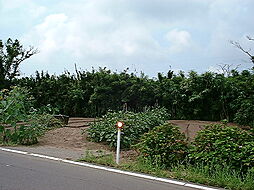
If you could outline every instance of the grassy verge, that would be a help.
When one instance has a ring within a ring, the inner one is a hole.
[[[102,151],[95,155],[88,151],[87,151],[84,157],[77,161],[82,161],[104,165],[117,168],[124,170],[143,173],[153,175],[158,177],[171,178],[192,182],[197,183],[230,189],[235,190],[254,190],[254,169],[250,170],[244,177],[240,172],[230,170],[230,168],[226,167],[217,166],[211,170],[208,166],[198,165],[194,166],[189,164],[185,165],[176,165],[170,169],[166,169],[162,167],[153,165],[139,157],[133,158],[123,158],[120,165],[116,165],[113,154],[106,154]]]
[[[120,169],[129,171],[136,172],[144,173],[160,177],[172,177],[174,176],[169,176],[170,172],[166,170],[165,170],[161,167],[152,165],[148,162],[144,160],[137,157],[134,161],[133,157],[132,159],[125,158],[120,160],[122,161],[121,162],[118,166],[115,162],[115,157],[111,154],[106,154],[102,151],[95,155],[91,152],[87,151],[84,157],[76,161],[83,161],[112,167]]]
[[[172,172],[174,177],[178,179],[190,181],[192,182],[204,184],[208,185],[221,187],[229,189],[238,190],[253,190],[254,188],[254,171],[250,169],[248,173],[244,175],[239,172],[233,170],[226,166],[225,167],[219,166],[217,166],[212,169],[206,166],[200,165],[196,165],[194,166],[189,164],[189,165],[182,166],[184,165],[179,165],[172,168],[171,171]]]

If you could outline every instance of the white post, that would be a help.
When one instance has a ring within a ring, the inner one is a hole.
[[[117,139],[117,143],[116,158],[116,163],[119,164],[120,154],[120,140],[121,130],[122,129],[118,128]]]

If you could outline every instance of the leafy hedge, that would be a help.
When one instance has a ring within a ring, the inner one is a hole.
[[[188,151],[188,145],[186,141],[185,140],[185,135],[180,132],[178,127],[172,125],[167,123],[163,125],[159,126],[156,127],[149,132],[145,134],[141,137],[140,142],[136,146],[146,160],[147,158],[152,163],[159,166],[163,165],[167,167],[169,167],[176,163],[184,160],[187,155]]]
[[[110,112],[103,116],[102,119],[92,124],[88,130],[88,136],[92,141],[99,142],[105,142],[112,147],[116,147],[116,138],[117,132],[116,125],[117,121],[122,121],[125,125],[124,124],[123,134],[121,137],[121,148],[128,148],[132,145],[137,143],[141,135],[147,132],[154,127],[163,124],[168,118],[167,112],[165,108],[155,108],[141,113],[127,112],[122,112],[124,111],[116,112]]]
[[[194,146],[191,151],[189,155],[190,160],[195,163],[200,163],[212,165],[216,164],[223,165],[228,165],[235,169],[240,169],[245,172],[249,168],[254,167],[254,141],[253,134],[247,131],[241,129],[237,127],[221,125],[220,123],[215,125],[211,125],[207,126],[204,130],[198,132],[194,142]]]

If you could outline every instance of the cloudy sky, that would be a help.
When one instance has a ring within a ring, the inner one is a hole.
[[[0,0],[0,38],[4,41],[8,38],[19,39],[25,47],[31,45],[39,49],[40,53],[32,57],[21,65],[21,70],[24,75],[29,76],[37,70],[43,70],[53,74],[60,74],[65,70],[74,71],[74,65],[83,70],[91,70],[91,68],[106,67],[114,71],[121,71],[128,67],[131,71],[144,72],[150,76],[156,76],[157,72],[166,72],[170,69],[176,71],[182,70],[187,72],[193,70],[200,72],[210,71],[217,71],[218,65],[231,64],[235,67],[240,64],[240,69],[250,68],[252,65],[247,56],[238,50],[229,43],[230,40],[238,41],[247,49],[254,47],[254,43],[247,40],[246,35],[254,36],[254,26],[253,22],[254,14],[254,0],[248,0],[72,0]]]

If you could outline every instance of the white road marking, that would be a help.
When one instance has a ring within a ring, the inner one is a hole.
[[[0,148],[2,151],[13,152],[13,153],[24,154],[30,154],[27,152],[16,150],[3,148]]]
[[[208,190],[216,190],[213,188],[211,188],[203,186],[193,184],[189,184],[187,183],[183,186],[195,188],[197,189]]]
[[[212,188],[194,184],[187,183],[169,179],[155,177],[143,174],[141,174],[125,171],[120,170],[111,168],[108,168],[103,166],[99,166],[91,164],[78,162],[74,161],[68,160],[63,159],[50,156],[33,153],[26,152],[12,149],[4,148],[0,147],[0,150],[4,151],[9,152],[20,154],[24,154],[30,156],[42,158],[51,160],[58,161],[71,164],[88,167],[92,168],[106,171],[133,176],[146,179],[173,184],[188,187],[204,190],[217,190],[219,189]],[[10,165],[5,165],[8,166]]]
[[[43,155],[32,153],[28,155],[30,155],[31,156],[43,158],[52,160],[61,161],[62,161],[62,159],[54,157]]]

